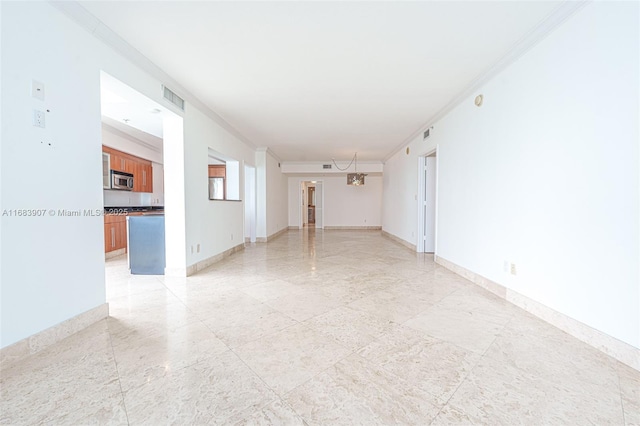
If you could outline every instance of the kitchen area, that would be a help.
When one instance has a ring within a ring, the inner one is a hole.
[[[139,94],[128,92],[126,87],[108,76],[102,76],[102,168],[104,215],[104,238],[105,260],[126,255],[131,274],[152,275],[163,275],[165,266],[164,180],[162,125],[161,111],[156,104]]]
[[[102,150],[103,178],[105,259],[127,254],[129,266],[132,274],[162,275],[164,271],[164,235],[163,172],[162,165],[103,145]],[[103,134],[109,132],[108,127],[103,125]]]

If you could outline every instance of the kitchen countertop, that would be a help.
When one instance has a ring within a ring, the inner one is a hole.
[[[104,206],[105,214],[128,214],[132,213],[151,214],[164,214],[164,206],[139,206],[135,207],[129,206],[110,206],[105,208]]]

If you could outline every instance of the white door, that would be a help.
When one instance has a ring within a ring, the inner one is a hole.
[[[436,201],[436,156],[426,157],[425,166],[425,204],[424,247],[424,253],[431,253],[435,252],[435,215],[436,211],[435,207]]]
[[[315,228],[324,229],[323,218],[323,207],[324,199],[323,188],[323,184],[320,180],[315,185]]]

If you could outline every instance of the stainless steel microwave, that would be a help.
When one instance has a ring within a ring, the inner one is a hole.
[[[111,171],[111,189],[133,191],[133,174],[112,170]]]

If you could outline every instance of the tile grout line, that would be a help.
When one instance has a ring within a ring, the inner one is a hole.
[[[491,342],[483,352],[473,366],[469,370],[469,371],[454,390],[435,416],[430,423],[430,426],[440,414],[444,408],[448,405],[450,401],[457,392],[461,386],[465,383],[473,371],[484,358],[489,349],[491,348],[502,332],[513,319],[513,314],[509,319],[495,336]]]
[[[124,396],[120,374],[117,360],[113,344],[113,341],[110,328],[107,321],[107,328],[109,336],[109,340],[114,360],[114,363],[116,368],[116,372],[118,376],[118,381],[120,389],[122,401],[125,413],[127,420],[127,424],[130,425],[129,417],[128,416],[128,412]]]
[[[627,425],[624,406],[625,406],[624,399],[623,401],[622,388],[621,381],[620,372],[618,367],[616,367],[616,375],[618,379],[618,388],[620,396],[620,400],[622,415],[623,425]]]

